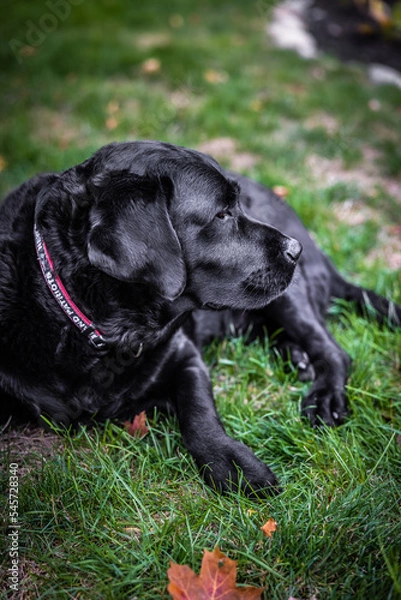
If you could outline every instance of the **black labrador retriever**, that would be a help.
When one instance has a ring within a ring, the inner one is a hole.
[[[322,319],[331,296],[372,304],[378,315],[400,325],[401,308],[370,292],[346,283],[316,246],[290,207],[265,188],[245,178],[225,172],[212,158],[192,150],[157,142],[136,142],[107,145],[85,162],[60,174],[46,174],[33,178],[9,194],[0,208],[0,411],[2,421],[39,420],[44,416],[62,424],[127,418],[153,406],[169,407],[176,413],[184,443],[201,470],[206,482],[223,491],[239,485],[250,495],[279,490],[275,475],[247,446],[227,436],[215,408],[210,379],[198,349],[210,336],[225,333],[231,320],[239,330],[253,325],[255,335],[282,327],[280,343],[283,352],[289,352],[300,373],[315,380],[302,408],[313,424],[319,421],[332,425],[340,423],[346,414],[345,384],[350,360],[329,334]]]

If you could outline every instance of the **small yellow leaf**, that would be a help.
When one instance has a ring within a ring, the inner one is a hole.
[[[259,112],[262,110],[263,106],[263,104],[261,100],[259,99],[254,99],[250,104],[250,108],[255,112]]]
[[[109,117],[106,121],[106,126],[108,130],[113,130],[118,127],[118,122],[116,118],[114,117]]]
[[[273,518],[269,518],[267,522],[261,527],[262,532],[268,537],[272,537],[272,533],[276,531],[277,527],[277,523],[276,522]]]
[[[142,73],[147,74],[153,74],[159,72],[161,68],[161,62],[159,59],[155,58],[149,58],[142,63],[141,69]]]
[[[278,185],[273,187],[273,191],[274,193],[282,198],[285,198],[288,194],[288,189],[284,186]]]
[[[390,26],[391,24],[391,13],[390,8],[387,3],[386,3],[381,0],[370,0],[368,7],[369,14],[373,19],[383,27]]]
[[[0,172],[2,172],[7,166],[7,162],[4,158],[4,157],[0,155]]]
[[[228,75],[226,72],[222,71],[218,71],[211,69],[209,69],[204,72],[204,79],[209,83],[214,84],[218,84],[225,83],[228,79]]]

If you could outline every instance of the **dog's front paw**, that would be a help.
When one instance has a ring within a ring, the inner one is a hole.
[[[214,489],[220,492],[234,491],[240,488],[248,497],[257,498],[278,494],[281,490],[276,476],[263,462],[259,460],[247,446],[229,437],[220,446],[213,449],[209,448],[206,456],[195,459],[207,484]]]
[[[302,402],[301,412],[302,416],[307,417],[314,428],[322,425],[326,425],[332,427],[342,424],[347,414],[347,400],[344,388],[336,389],[329,389],[320,385],[314,385]]]
[[[298,372],[298,377],[300,381],[315,381],[316,375],[313,365],[310,360],[309,355],[303,350],[301,346],[293,342],[289,342],[285,342],[277,345],[279,353],[280,353],[284,360],[289,360]]]

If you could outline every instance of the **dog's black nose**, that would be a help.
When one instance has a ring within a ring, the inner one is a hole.
[[[286,243],[285,253],[287,256],[291,261],[296,262],[299,258],[302,251],[302,246],[297,240],[293,238],[289,238]]]

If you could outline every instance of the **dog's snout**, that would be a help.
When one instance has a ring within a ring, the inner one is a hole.
[[[302,250],[302,246],[299,241],[293,238],[289,238],[286,243],[286,247],[284,251],[286,255],[291,261],[296,262],[299,258],[301,254]]]

